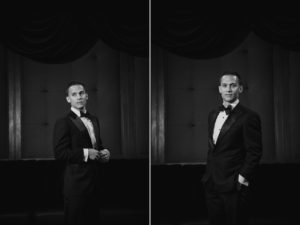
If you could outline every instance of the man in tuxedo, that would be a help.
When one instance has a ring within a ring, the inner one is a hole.
[[[210,112],[208,119],[208,144],[209,148],[208,150],[206,170],[202,180],[204,186],[209,219],[211,225],[243,225],[247,224],[249,199],[249,192],[254,176],[256,170],[262,155],[262,142],[261,123],[259,115],[255,112],[244,106],[239,101],[239,95],[243,92],[243,87],[240,75],[235,72],[226,72],[221,75],[219,82],[219,92],[224,103],[217,109]]]
[[[53,138],[54,153],[57,160],[61,160],[65,162],[64,181],[64,208],[66,223],[68,225],[86,225],[99,224],[99,206],[98,202],[99,192],[99,183],[100,179],[99,172],[99,163],[104,163],[108,161],[110,157],[110,152],[102,146],[102,142],[100,136],[100,128],[98,119],[87,111],[86,107],[88,96],[84,84],[79,82],[72,82],[67,86],[66,93],[66,100],[71,106],[70,112],[64,117],[56,121],[54,129]]]

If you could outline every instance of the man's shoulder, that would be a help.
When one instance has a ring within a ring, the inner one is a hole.
[[[211,109],[208,114],[209,115],[211,115],[217,112],[219,110],[216,108],[212,109]]]
[[[212,109],[211,109],[208,114],[208,119],[211,120],[214,118],[216,118],[214,117],[218,114],[219,110],[216,108]]]
[[[98,119],[97,115],[96,115],[92,113],[88,112],[88,117],[93,118],[91,119],[96,119],[97,120]]]
[[[76,115],[74,113],[70,112],[68,112],[68,113],[56,119],[56,123],[62,123],[66,122],[70,120],[70,118],[76,118]]]
[[[239,103],[239,105],[238,105],[240,109],[244,111],[245,112],[252,114],[257,114],[258,116],[258,112],[248,106],[246,106],[243,104]]]
[[[254,117],[260,119],[260,116],[258,112],[254,110],[247,106],[240,104],[239,105],[239,109],[248,117],[252,118]]]

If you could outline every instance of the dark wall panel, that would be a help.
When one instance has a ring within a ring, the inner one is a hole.
[[[7,89],[8,83],[6,75],[6,68],[5,51],[4,47],[0,44],[0,103],[1,101],[0,111],[0,159],[3,159],[8,158],[8,103],[7,99],[8,99]]]

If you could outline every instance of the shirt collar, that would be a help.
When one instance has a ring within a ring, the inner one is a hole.
[[[233,103],[227,104],[230,105],[231,105],[232,109],[232,110],[238,105],[239,101],[239,99],[236,99]],[[225,106],[224,103],[223,101],[223,105]]]
[[[73,107],[71,107],[71,111],[75,113],[79,118],[81,114],[80,115],[80,110],[77,109]],[[87,113],[85,112],[87,111],[85,107],[82,111],[85,113]]]

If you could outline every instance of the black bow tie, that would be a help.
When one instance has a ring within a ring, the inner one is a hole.
[[[223,106],[225,105],[221,105],[219,108],[220,111],[225,111],[226,115],[229,115],[230,114],[232,110],[232,106],[230,105],[228,105],[228,107]]]
[[[80,117],[88,117],[89,113],[88,115],[88,112],[84,113],[85,112],[80,111]]]

